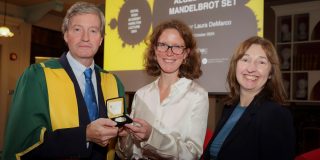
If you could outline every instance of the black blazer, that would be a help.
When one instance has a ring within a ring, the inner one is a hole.
[[[285,108],[268,98],[270,94],[266,91],[262,91],[255,97],[225,140],[221,147],[220,151],[217,156],[218,160],[237,160],[235,159],[244,160],[293,160],[294,156],[295,138],[293,122],[291,113]],[[230,106],[225,106],[220,120],[216,128],[215,132],[203,154],[202,159],[209,160],[210,158],[210,147],[214,139],[225,123],[228,119],[237,104]]]

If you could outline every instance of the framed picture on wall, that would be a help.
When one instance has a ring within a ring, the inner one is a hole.
[[[294,91],[295,91],[294,95],[294,99],[299,100],[306,100],[308,97],[308,74],[306,73],[297,73],[295,74],[294,75]]]
[[[290,42],[291,40],[292,27],[291,16],[282,16],[278,18],[278,27],[277,27],[279,31],[278,38],[278,42]]]
[[[287,45],[279,45],[277,46],[278,50],[277,52],[278,52],[281,63],[281,70],[285,71],[286,70],[290,70],[291,68],[291,45],[285,44]]]
[[[309,36],[309,14],[298,14],[300,15],[295,15],[294,20],[295,21],[294,38],[295,41],[304,41],[308,40]]]
[[[287,99],[290,99],[290,95],[291,97],[290,92],[290,84],[291,82],[290,77],[290,73],[283,73],[282,76],[283,80],[283,84],[287,95]]]

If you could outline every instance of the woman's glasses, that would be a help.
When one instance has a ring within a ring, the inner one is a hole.
[[[184,46],[180,46],[176,45],[177,46],[171,46],[165,43],[158,42],[156,45],[156,50],[160,52],[167,52],[169,48],[171,49],[172,53],[174,53],[176,55],[180,55],[184,53],[185,48]]]

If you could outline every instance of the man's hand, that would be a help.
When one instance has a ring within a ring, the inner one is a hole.
[[[86,133],[87,142],[88,141],[90,141],[95,143],[103,147],[104,147],[108,144],[110,139],[117,136],[118,131],[118,127],[115,127],[117,123],[109,119],[104,118],[100,118],[96,120],[91,122],[88,126],[87,124]]]

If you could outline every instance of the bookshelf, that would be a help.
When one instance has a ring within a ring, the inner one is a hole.
[[[313,102],[320,103],[320,15],[320,1],[310,1],[312,2],[307,2],[275,6],[270,7],[275,11],[276,20],[275,25],[275,45],[280,58],[284,84],[288,95],[288,102]]]

